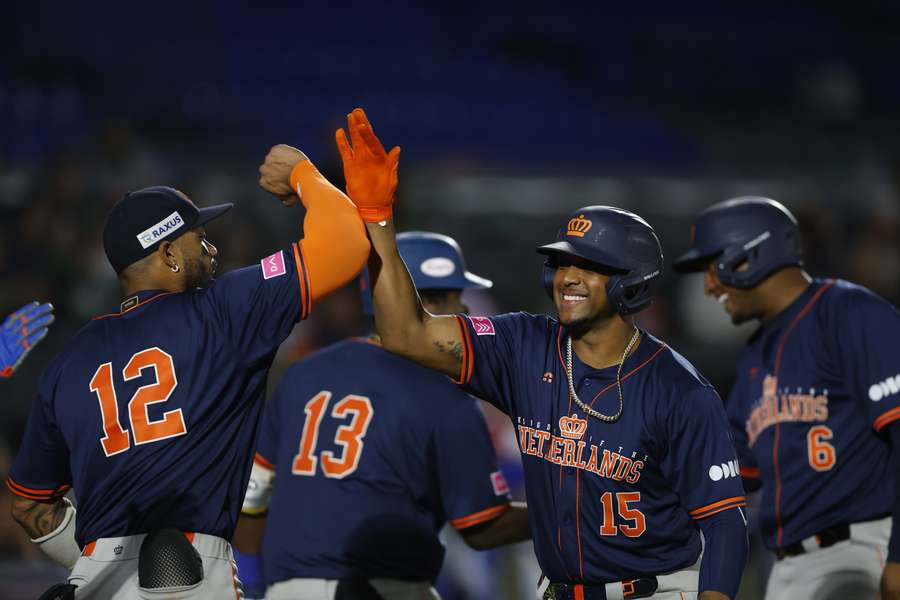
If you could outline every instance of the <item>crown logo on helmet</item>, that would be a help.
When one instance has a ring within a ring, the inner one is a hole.
[[[564,416],[559,419],[559,427],[561,436],[566,438],[575,439],[580,439],[583,435],[587,427],[587,421],[584,419],[580,419],[575,413],[570,417]]]
[[[578,217],[573,218],[569,220],[567,228],[567,236],[582,237],[592,228],[592,222],[589,220],[584,218],[583,214]]]

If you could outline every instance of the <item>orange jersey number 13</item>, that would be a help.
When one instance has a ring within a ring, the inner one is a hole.
[[[298,452],[292,464],[292,473],[298,475],[315,476],[316,466],[320,461],[322,471],[327,477],[341,479],[352,473],[357,469],[364,445],[363,440],[366,434],[373,415],[373,410],[369,398],[352,394],[344,397],[334,405],[330,416],[336,419],[350,418],[349,423],[337,427],[334,442],[343,448],[338,457],[332,451],[322,451],[318,459],[314,453],[318,440],[319,429],[332,394],[324,389],[306,403],[305,409],[306,415]]]
[[[172,356],[155,346],[136,353],[131,357],[122,372],[123,381],[128,381],[142,376],[147,368],[153,370],[156,381],[142,386],[136,391],[128,403],[128,417],[134,444],[139,445],[179,436],[187,432],[181,408],[165,412],[161,419],[150,421],[147,405],[168,401],[177,384]],[[129,433],[121,425],[111,363],[107,362],[98,367],[89,385],[90,390],[96,394],[99,402],[104,435],[100,439],[101,446],[107,458],[130,449]]]

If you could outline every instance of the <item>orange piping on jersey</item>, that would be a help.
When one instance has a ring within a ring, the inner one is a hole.
[[[622,377],[619,381],[624,381],[629,378],[652,361],[667,347],[665,343],[662,343],[656,351],[642,363]],[[609,384],[597,393],[592,400],[589,406],[593,407],[594,402],[607,391],[617,386],[617,381]]]
[[[567,367],[565,362],[563,359],[561,351],[561,338],[562,328],[560,325],[558,332],[556,345],[557,347],[557,353],[562,366],[563,372],[567,374]],[[559,489],[562,490],[563,482],[563,469],[561,464],[558,469],[559,475]],[[568,394],[568,406],[566,416],[571,415],[572,413],[572,399],[571,394]]]
[[[96,540],[88,543],[83,549],[82,556],[86,557],[90,557],[92,555],[96,545]]]
[[[311,298],[308,275],[303,256],[302,250],[299,244],[293,242],[292,247],[294,255],[296,269],[299,283],[301,303],[300,320],[304,320],[308,317],[311,310]]]
[[[268,460],[257,451],[254,456],[254,462],[266,468],[271,470],[275,470],[275,465]]]
[[[580,578],[584,581],[583,567],[582,550],[580,528],[580,470],[576,469],[576,522],[577,544],[579,560],[579,570]]]
[[[732,508],[746,506],[746,498],[743,496],[738,496],[716,502],[693,510],[689,513],[692,518],[696,520],[703,519]]]
[[[829,288],[834,285],[835,280],[830,280],[819,289],[801,310],[792,320],[783,334],[778,346],[774,367],[774,377],[778,378],[783,349],[787,340],[793,329],[802,318],[810,311],[812,307]],[[777,529],[776,542],[777,546],[782,546],[783,528],[780,510],[781,491],[780,474],[780,467],[778,459],[778,452],[780,437],[780,423],[776,421],[773,443],[773,462],[775,474],[775,513]]]
[[[456,315],[455,318],[460,329],[460,332],[463,343],[463,353],[461,357],[460,372],[459,380],[453,379],[454,383],[466,385],[470,382],[472,374],[473,354],[470,336],[469,337],[468,328],[462,316]]]
[[[136,304],[123,311],[116,313],[112,313],[94,317],[91,320],[99,320],[108,318],[121,316],[136,309],[160,298],[176,293],[177,292],[162,292]]]
[[[741,477],[752,479],[761,479],[761,472],[759,468],[756,468],[740,466],[739,469],[739,473]]]
[[[574,600],[584,600],[584,592],[582,584],[576,584],[574,587]]]
[[[189,543],[193,544],[194,539],[195,537],[195,533],[193,532],[184,532],[185,537]]]
[[[51,490],[41,490],[29,488],[17,483],[10,476],[6,480],[7,487],[15,494],[28,499],[38,501],[50,501],[62,496],[71,488],[71,485],[65,484]]]
[[[879,431],[889,424],[899,419],[900,419],[900,407],[896,407],[887,411],[878,417],[874,422],[874,427],[875,431]]]
[[[461,518],[451,520],[450,523],[455,529],[459,530],[471,527],[475,525],[495,519],[510,509],[510,503],[505,504],[492,507]]]

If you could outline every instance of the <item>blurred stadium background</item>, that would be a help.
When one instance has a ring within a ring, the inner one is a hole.
[[[253,263],[298,235],[301,213],[286,211],[256,187],[257,167],[269,146],[283,141],[303,149],[335,184],[344,183],[331,135],[352,107],[365,106],[385,144],[401,144],[400,228],[435,230],[458,238],[473,271],[495,280],[494,290],[467,298],[475,313],[551,310],[538,285],[540,260],[532,247],[552,237],[567,211],[586,204],[612,204],[639,212],[659,231],[668,260],[687,245],[690,219],[704,206],[733,195],[754,194],[778,198],[796,213],[804,230],[808,270],[814,275],[847,277],[898,303],[900,298],[900,82],[900,5],[883,3],[820,2],[788,7],[777,3],[643,3],[633,6],[572,3],[299,3],[295,2],[67,3],[5,1],[0,10],[0,313],[5,314],[34,298],[55,303],[59,322],[13,380],[0,383],[0,476],[17,447],[36,380],[46,363],[87,319],[118,307],[117,283],[103,253],[100,236],[107,209],[126,191],[158,183],[175,185],[201,204],[233,200],[238,208],[208,230],[226,269]],[[687,355],[726,395],[737,350],[753,328],[733,329],[714,301],[702,297],[699,279],[676,279],[667,271],[655,305],[638,320]],[[476,555],[448,534],[449,553],[440,587],[446,599],[531,598],[537,572],[529,546]],[[0,492],[0,598],[31,598],[61,574],[42,559],[8,515],[8,492]],[[271,383],[286,365],[318,347],[366,329],[354,288],[319,304],[281,350]],[[491,409],[487,413],[510,480],[522,496],[518,452],[509,422]],[[768,560],[757,544],[740,598],[760,598]]]

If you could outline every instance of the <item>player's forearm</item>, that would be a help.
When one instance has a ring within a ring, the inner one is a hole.
[[[233,542],[234,548],[244,554],[253,555],[261,552],[262,540],[267,520],[265,516],[254,516],[241,514],[238,520],[233,538]]]
[[[531,533],[529,524],[527,507],[525,503],[511,503],[510,508],[497,518],[485,523],[460,532],[469,547],[479,550],[486,550],[531,539]]]
[[[297,164],[292,172],[291,181],[294,189],[298,189],[306,210],[304,221],[304,238],[299,242],[308,276],[312,301],[321,298],[352,280],[362,269],[369,255],[370,246],[363,223],[356,208],[348,197],[326,180],[309,161],[304,160]]]
[[[369,261],[369,273],[375,312],[375,323],[384,347],[390,351],[407,357],[428,367],[436,369],[452,377],[459,375],[462,346],[458,328],[452,317],[434,317],[424,310],[406,266],[399,253],[396,242],[393,221],[387,220],[385,227],[375,223],[365,223],[373,246]]]
[[[51,503],[33,501],[13,494],[13,500],[11,510],[12,517],[28,534],[33,539],[40,538],[52,532],[61,524],[66,513],[66,503],[61,499]]]
[[[742,508],[732,508],[697,521],[704,534],[705,546],[700,569],[699,581],[700,599],[705,600],[727,600],[736,596],[746,562],[749,546],[747,534],[747,526]]]

